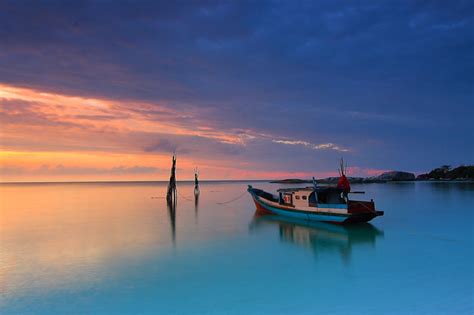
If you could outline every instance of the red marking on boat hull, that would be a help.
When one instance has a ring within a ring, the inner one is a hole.
[[[274,214],[265,208],[255,199],[255,198],[253,199],[256,206],[256,210],[261,214]]]
[[[374,213],[375,215],[375,206],[373,202],[361,201],[349,201],[348,206],[348,212],[351,214],[359,214]]]

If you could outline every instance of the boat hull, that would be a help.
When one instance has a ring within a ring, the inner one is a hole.
[[[343,223],[348,219],[349,215],[338,215],[322,213],[316,213],[307,211],[295,210],[288,210],[281,208],[274,207],[270,205],[264,203],[254,198],[254,201],[257,209],[260,213],[278,215],[300,219],[318,221],[324,222]]]
[[[261,197],[258,196],[249,189],[249,193],[251,194],[256,207],[257,211],[263,214],[271,214],[306,220],[325,222],[336,223],[342,224],[343,223],[348,223],[367,222],[380,215],[383,215],[383,212],[379,211],[351,214],[350,213],[346,214],[333,213],[308,211],[296,209],[290,209],[274,206],[264,202]]]

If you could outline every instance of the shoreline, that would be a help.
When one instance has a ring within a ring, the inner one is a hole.
[[[456,182],[473,182],[474,184],[474,179],[425,179],[403,180],[374,180],[368,179],[356,180],[352,180],[352,178],[348,178],[351,184],[365,184],[384,183],[382,184],[388,183],[392,183],[423,182],[443,183]],[[268,183],[285,184],[311,184],[314,182],[311,180],[299,180],[295,181],[291,180],[273,180]],[[337,179],[336,181],[332,180],[321,179],[317,181],[316,179],[317,183],[326,184],[337,184]]]

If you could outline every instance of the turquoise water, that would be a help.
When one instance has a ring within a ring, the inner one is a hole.
[[[169,211],[163,198],[166,187],[163,183],[44,184],[0,184],[0,314],[474,314],[474,308],[474,183],[428,183],[372,184],[352,187],[367,192],[363,199],[375,198],[377,209],[385,211],[385,216],[373,220],[371,224],[348,227],[300,221],[289,221],[273,216],[256,217],[254,205],[248,195],[227,204],[218,204],[238,197],[245,191],[247,182],[207,183],[201,184],[201,195],[197,205],[192,199],[192,183],[179,183],[178,190],[180,195],[175,215]],[[254,187],[275,191],[277,184],[252,183]]]

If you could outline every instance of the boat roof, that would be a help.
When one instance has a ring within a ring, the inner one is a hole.
[[[315,188],[310,186],[310,187],[289,188],[282,188],[277,190],[277,192],[294,192],[301,191],[310,192],[314,191],[319,192],[327,192],[325,193],[332,192],[339,193],[343,191],[343,190],[344,189],[333,186],[322,186],[324,187],[319,186]]]
[[[287,192],[304,191],[313,191],[314,189],[314,187],[307,187],[301,188],[301,187],[299,188],[283,188],[276,190],[279,192]]]

